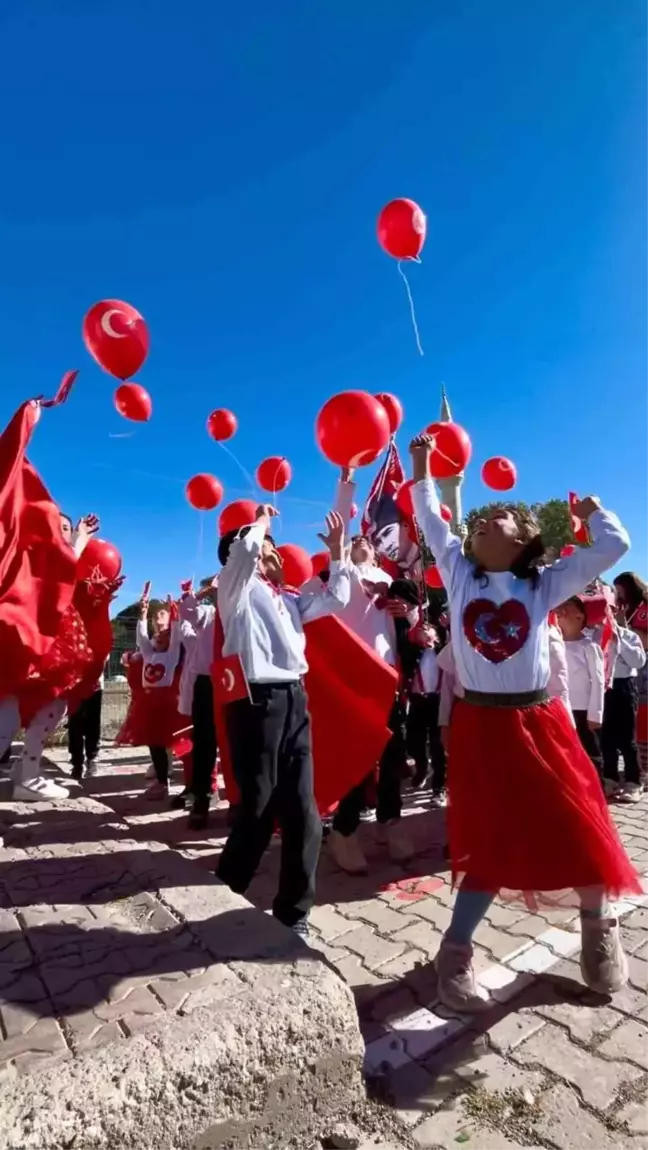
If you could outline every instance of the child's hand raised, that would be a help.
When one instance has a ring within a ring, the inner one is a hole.
[[[600,509],[601,505],[600,500],[594,496],[587,496],[587,497],[573,504],[570,509],[572,515],[584,522],[596,511]]]
[[[415,481],[419,481],[428,478],[429,472],[428,464],[429,458],[435,447],[436,441],[434,436],[428,433],[424,433],[414,437],[410,443],[409,448],[413,463],[413,477]]]

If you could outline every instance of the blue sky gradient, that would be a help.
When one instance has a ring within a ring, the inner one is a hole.
[[[37,429],[32,456],[58,501],[73,516],[95,509],[103,519],[102,535],[120,546],[129,580],[121,602],[133,599],[149,576],[159,594],[178,590],[180,579],[215,568],[216,514],[201,518],[184,503],[183,483],[199,469],[216,472],[230,497],[247,494],[240,468],[207,438],[204,419],[215,406],[232,407],[241,426],[230,446],[248,472],[266,454],[286,454],[295,476],[283,499],[279,538],[317,549],[316,524],[332,497],[336,474],[313,445],[314,416],[328,395],[351,386],[398,393],[407,411],[399,446],[438,414],[440,385],[445,381],[455,416],[473,436],[474,460],[463,487],[466,507],[484,501],[479,464],[491,454],[508,454],[519,467],[518,497],[531,501],[593,490],[620,513],[633,535],[632,567],[646,574],[646,13],[640,0],[547,0],[542,5],[472,0],[308,4],[295,0],[232,6],[197,0],[184,8],[167,0],[41,0],[40,4],[6,6],[0,16],[0,69],[5,165],[0,191],[2,420],[27,396],[54,389],[64,369],[82,368],[69,404],[45,417]],[[80,341],[81,318],[93,301],[113,296],[131,301],[148,319],[153,349],[138,379],[152,394],[155,415],[130,438],[110,438],[134,430],[113,411],[113,381],[93,364]],[[429,217],[423,264],[410,272],[425,357],[418,357],[397,266],[377,247],[374,222],[381,205],[398,194],[417,199]]]

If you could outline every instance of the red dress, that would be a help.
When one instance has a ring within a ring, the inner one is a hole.
[[[140,652],[134,652],[129,662],[126,676],[132,693],[126,717],[115,740],[116,746],[152,746],[172,748],[179,734],[187,729],[187,717],[180,714],[178,710],[179,688],[181,665],[176,666],[172,684],[168,686],[144,686],[144,674],[146,665]]]

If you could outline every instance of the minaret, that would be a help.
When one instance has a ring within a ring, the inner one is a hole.
[[[436,480],[442,502],[448,507],[452,513],[451,527],[454,533],[462,535],[462,518],[461,487],[463,480],[463,472],[456,477]],[[443,384],[439,422],[452,422],[452,415],[445,387]]]

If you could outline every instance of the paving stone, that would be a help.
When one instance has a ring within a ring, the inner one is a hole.
[[[630,1019],[621,1023],[598,1048],[599,1054],[614,1059],[627,1059],[640,1065],[648,1071],[648,1028],[646,1024]]]
[[[536,1009],[538,1013],[547,1019],[567,1027],[570,1038],[588,1044],[597,1036],[618,1026],[623,1020],[623,1015],[607,1006],[591,1006],[582,1001],[559,1001],[538,1005]]]
[[[406,916],[392,909],[377,899],[371,902],[367,901],[361,903],[362,911],[354,915],[354,919],[361,919],[371,924],[382,934],[391,934],[404,926],[408,920]],[[351,928],[358,924],[354,921],[349,924]]]
[[[403,949],[413,947],[424,952],[428,959],[434,958],[438,950],[443,937],[441,931],[437,930],[428,922],[419,919],[408,924],[392,936],[394,942],[402,943]]]
[[[355,928],[356,924],[329,906],[315,906],[310,913],[310,921],[325,942],[331,941]]]
[[[565,1033],[557,1027],[549,1024],[514,1051],[514,1056],[521,1064],[538,1063],[579,1089],[586,1104],[601,1110],[608,1109],[622,1085],[633,1083],[642,1074],[639,1069],[629,1064],[607,1061],[571,1042]]]
[[[545,930],[547,929],[547,923],[540,915],[528,914],[507,928],[512,935],[535,938]]]
[[[613,1001],[615,1009],[632,1016],[643,1016],[647,1006],[646,999],[646,992],[635,988],[630,985],[626,985],[625,987],[614,995]]]
[[[491,998],[495,1001],[501,1003],[507,1002],[521,994],[529,985],[532,981],[532,975],[526,972],[519,972],[499,964],[495,964],[479,974],[477,980],[480,986],[488,991]]]
[[[430,897],[412,904],[412,909],[408,912],[407,917],[416,918],[424,918],[433,925],[435,929],[443,933],[446,931],[452,918],[452,910],[434,898]]]
[[[425,1007],[402,1017],[390,1020],[389,1027],[403,1038],[406,1051],[411,1058],[416,1059],[422,1058],[446,1043],[454,1035],[465,1029],[467,1024],[458,1018],[443,1018]]]
[[[0,1062],[22,1059],[20,1063],[21,1068],[29,1061],[39,1060],[48,1056],[60,1056],[69,1053],[63,1034],[56,1020],[52,1018],[39,1018],[25,1033],[19,1034],[0,1043]]]
[[[509,1051],[514,1049],[545,1025],[545,1020],[539,1017],[528,1009],[520,1009],[514,1012],[509,1011],[495,1023],[488,1025],[488,1015],[483,1016],[484,1025],[487,1031],[489,1041],[494,1050],[501,1054],[505,1054]]]
[[[548,1140],[550,1144],[562,1150],[617,1150],[628,1143],[620,1139],[618,1133],[612,1133],[592,1112],[581,1106],[575,1092],[563,1085],[555,1085],[542,1099],[541,1116],[534,1121],[533,1130],[535,1134]]]
[[[631,912],[624,921],[623,925],[631,929],[639,929],[648,930],[648,907],[640,907]]]
[[[513,924],[527,917],[527,913],[524,909],[510,905],[503,904],[498,901],[494,901],[491,905],[486,915],[487,920],[494,926],[507,929]]]
[[[367,987],[383,986],[382,980],[364,966],[359,958],[354,955],[347,954],[348,955],[335,963],[337,970],[340,975],[348,984],[353,989]]]
[[[556,961],[556,955],[546,947],[537,943],[521,952],[509,962],[511,969],[520,972],[526,972],[534,974],[539,974],[548,970]]]
[[[372,1004],[371,1013],[372,1018],[381,1022],[388,1022],[392,1019],[400,1017],[415,1010],[418,1004],[410,988],[406,985],[402,985],[379,995]]]
[[[489,1093],[509,1091],[529,1091],[535,1096],[544,1088],[546,1081],[544,1074],[537,1069],[506,1060],[499,1054],[485,1048],[482,1052],[477,1051],[473,1057],[462,1061],[456,1065],[451,1065],[452,1071],[468,1085],[485,1090]],[[524,1046],[517,1048],[516,1054],[519,1055]],[[425,1065],[431,1067],[427,1059]],[[537,1037],[542,1037],[542,1030]]]
[[[406,1051],[403,1037],[390,1030],[381,1038],[367,1045],[365,1052],[364,1066],[366,1075],[383,1073],[388,1070],[410,1065],[412,1061]]]
[[[635,954],[628,957],[629,975],[629,981],[631,985],[641,990],[645,993],[648,988],[648,961],[641,957]]]
[[[357,927],[344,937],[344,945],[351,951],[360,955],[365,965],[372,970],[377,970],[385,963],[401,954],[408,947],[405,940],[394,940],[388,941],[382,938],[368,927]]]
[[[648,1134],[648,1093],[644,1091],[643,1097],[638,1100],[630,1102],[621,1110],[616,1115],[617,1121],[625,1123],[633,1133],[640,1134]]]
[[[524,945],[526,940],[515,937],[484,922],[478,928],[475,934],[475,942],[489,951],[495,960],[503,960],[513,955]]]
[[[620,936],[623,947],[627,955],[631,955],[643,948],[648,940],[648,932],[643,929],[634,929],[626,925],[627,921],[620,924]]]
[[[449,1094],[461,1086],[460,1080],[454,1077],[440,1080],[432,1075],[418,1062],[409,1062],[401,1067],[390,1071],[380,1091],[380,1097],[386,1099],[395,1109],[398,1119],[411,1127],[427,1115],[438,1111],[444,1104]]]
[[[218,965],[211,967],[203,973],[188,977],[176,978],[160,978],[150,984],[150,993],[161,999],[166,1009],[173,1010],[180,1009],[192,993],[207,986],[222,985],[226,983],[234,987],[238,985],[239,981],[234,973],[227,967]]]

